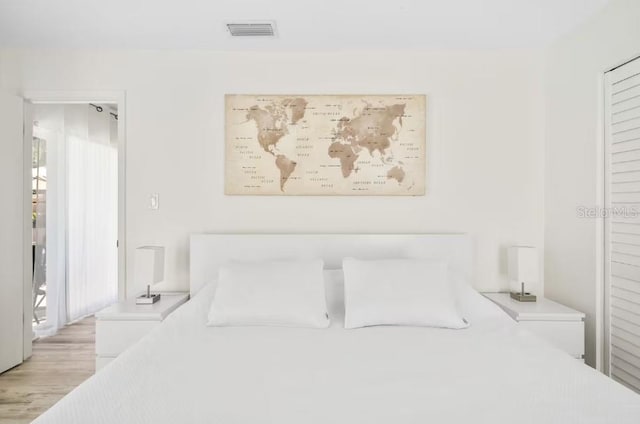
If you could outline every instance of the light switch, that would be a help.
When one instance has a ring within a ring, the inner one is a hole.
[[[152,193],[149,198],[149,209],[154,210],[158,210],[159,208],[159,194],[157,193]]]

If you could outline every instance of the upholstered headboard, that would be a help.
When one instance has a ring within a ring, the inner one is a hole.
[[[472,282],[474,274],[474,252],[472,239],[466,234],[237,234],[192,234],[190,241],[190,291],[193,295],[206,284],[216,279],[219,266],[231,260],[254,260],[300,258],[323,258],[326,269],[340,269],[344,257],[354,257],[364,259],[402,258],[406,257],[440,259],[448,261],[450,268],[460,272]]]

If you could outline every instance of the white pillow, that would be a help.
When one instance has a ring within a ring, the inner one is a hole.
[[[346,258],[343,262],[345,294],[345,328],[354,328],[378,325],[395,325],[439,327],[459,329],[469,327],[458,311],[454,288],[448,280],[447,264],[443,262],[407,259],[400,259],[369,261]]]
[[[218,282],[215,294],[208,316],[208,325],[217,326],[250,325],[263,325],[326,328],[329,324],[325,295],[322,260],[296,260],[294,261],[271,261],[248,263],[232,263],[222,266],[219,270]]]

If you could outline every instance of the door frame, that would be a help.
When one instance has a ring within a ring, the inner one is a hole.
[[[608,302],[610,263],[608,254],[609,250],[606,247],[610,240],[609,234],[610,224],[606,217],[602,215],[596,220],[596,297],[596,369],[608,376],[610,375],[609,363],[609,332],[606,328],[609,324],[608,314],[609,310]],[[596,182],[597,205],[602,211],[611,206],[606,187],[608,174],[610,169],[610,165],[607,160],[610,153],[608,144],[609,140],[607,133],[610,124],[608,115],[610,107],[607,99],[609,94],[608,86],[608,75],[614,68],[604,70],[599,76],[598,83],[598,129],[596,161],[596,168],[598,175]]]
[[[103,103],[116,104],[118,109],[118,297],[120,301],[126,299],[126,222],[126,90],[106,90],[68,91],[62,90],[46,91],[25,91],[22,96],[26,102],[33,104],[72,104]],[[29,152],[28,158],[30,168],[31,144],[28,144]],[[28,287],[31,288],[31,278],[29,272]],[[25,114],[25,122],[32,117]],[[30,173],[29,175],[29,189],[31,188]],[[25,141],[25,152],[27,147]],[[27,131],[25,129],[25,138]],[[29,241],[31,236],[29,233]]]

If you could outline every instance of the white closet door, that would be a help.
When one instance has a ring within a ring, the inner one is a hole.
[[[24,301],[23,268],[24,260],[23,225],[24,221],[23,170],[23,102],[20,98],[0,92],[0,206],[0,266],[0,373],[22,362],[24,353],[23,320]]]
[[[616,380],[640,393],[640,58],[605,74],[605,206],[609,208],[605,221],[605,370]]]

